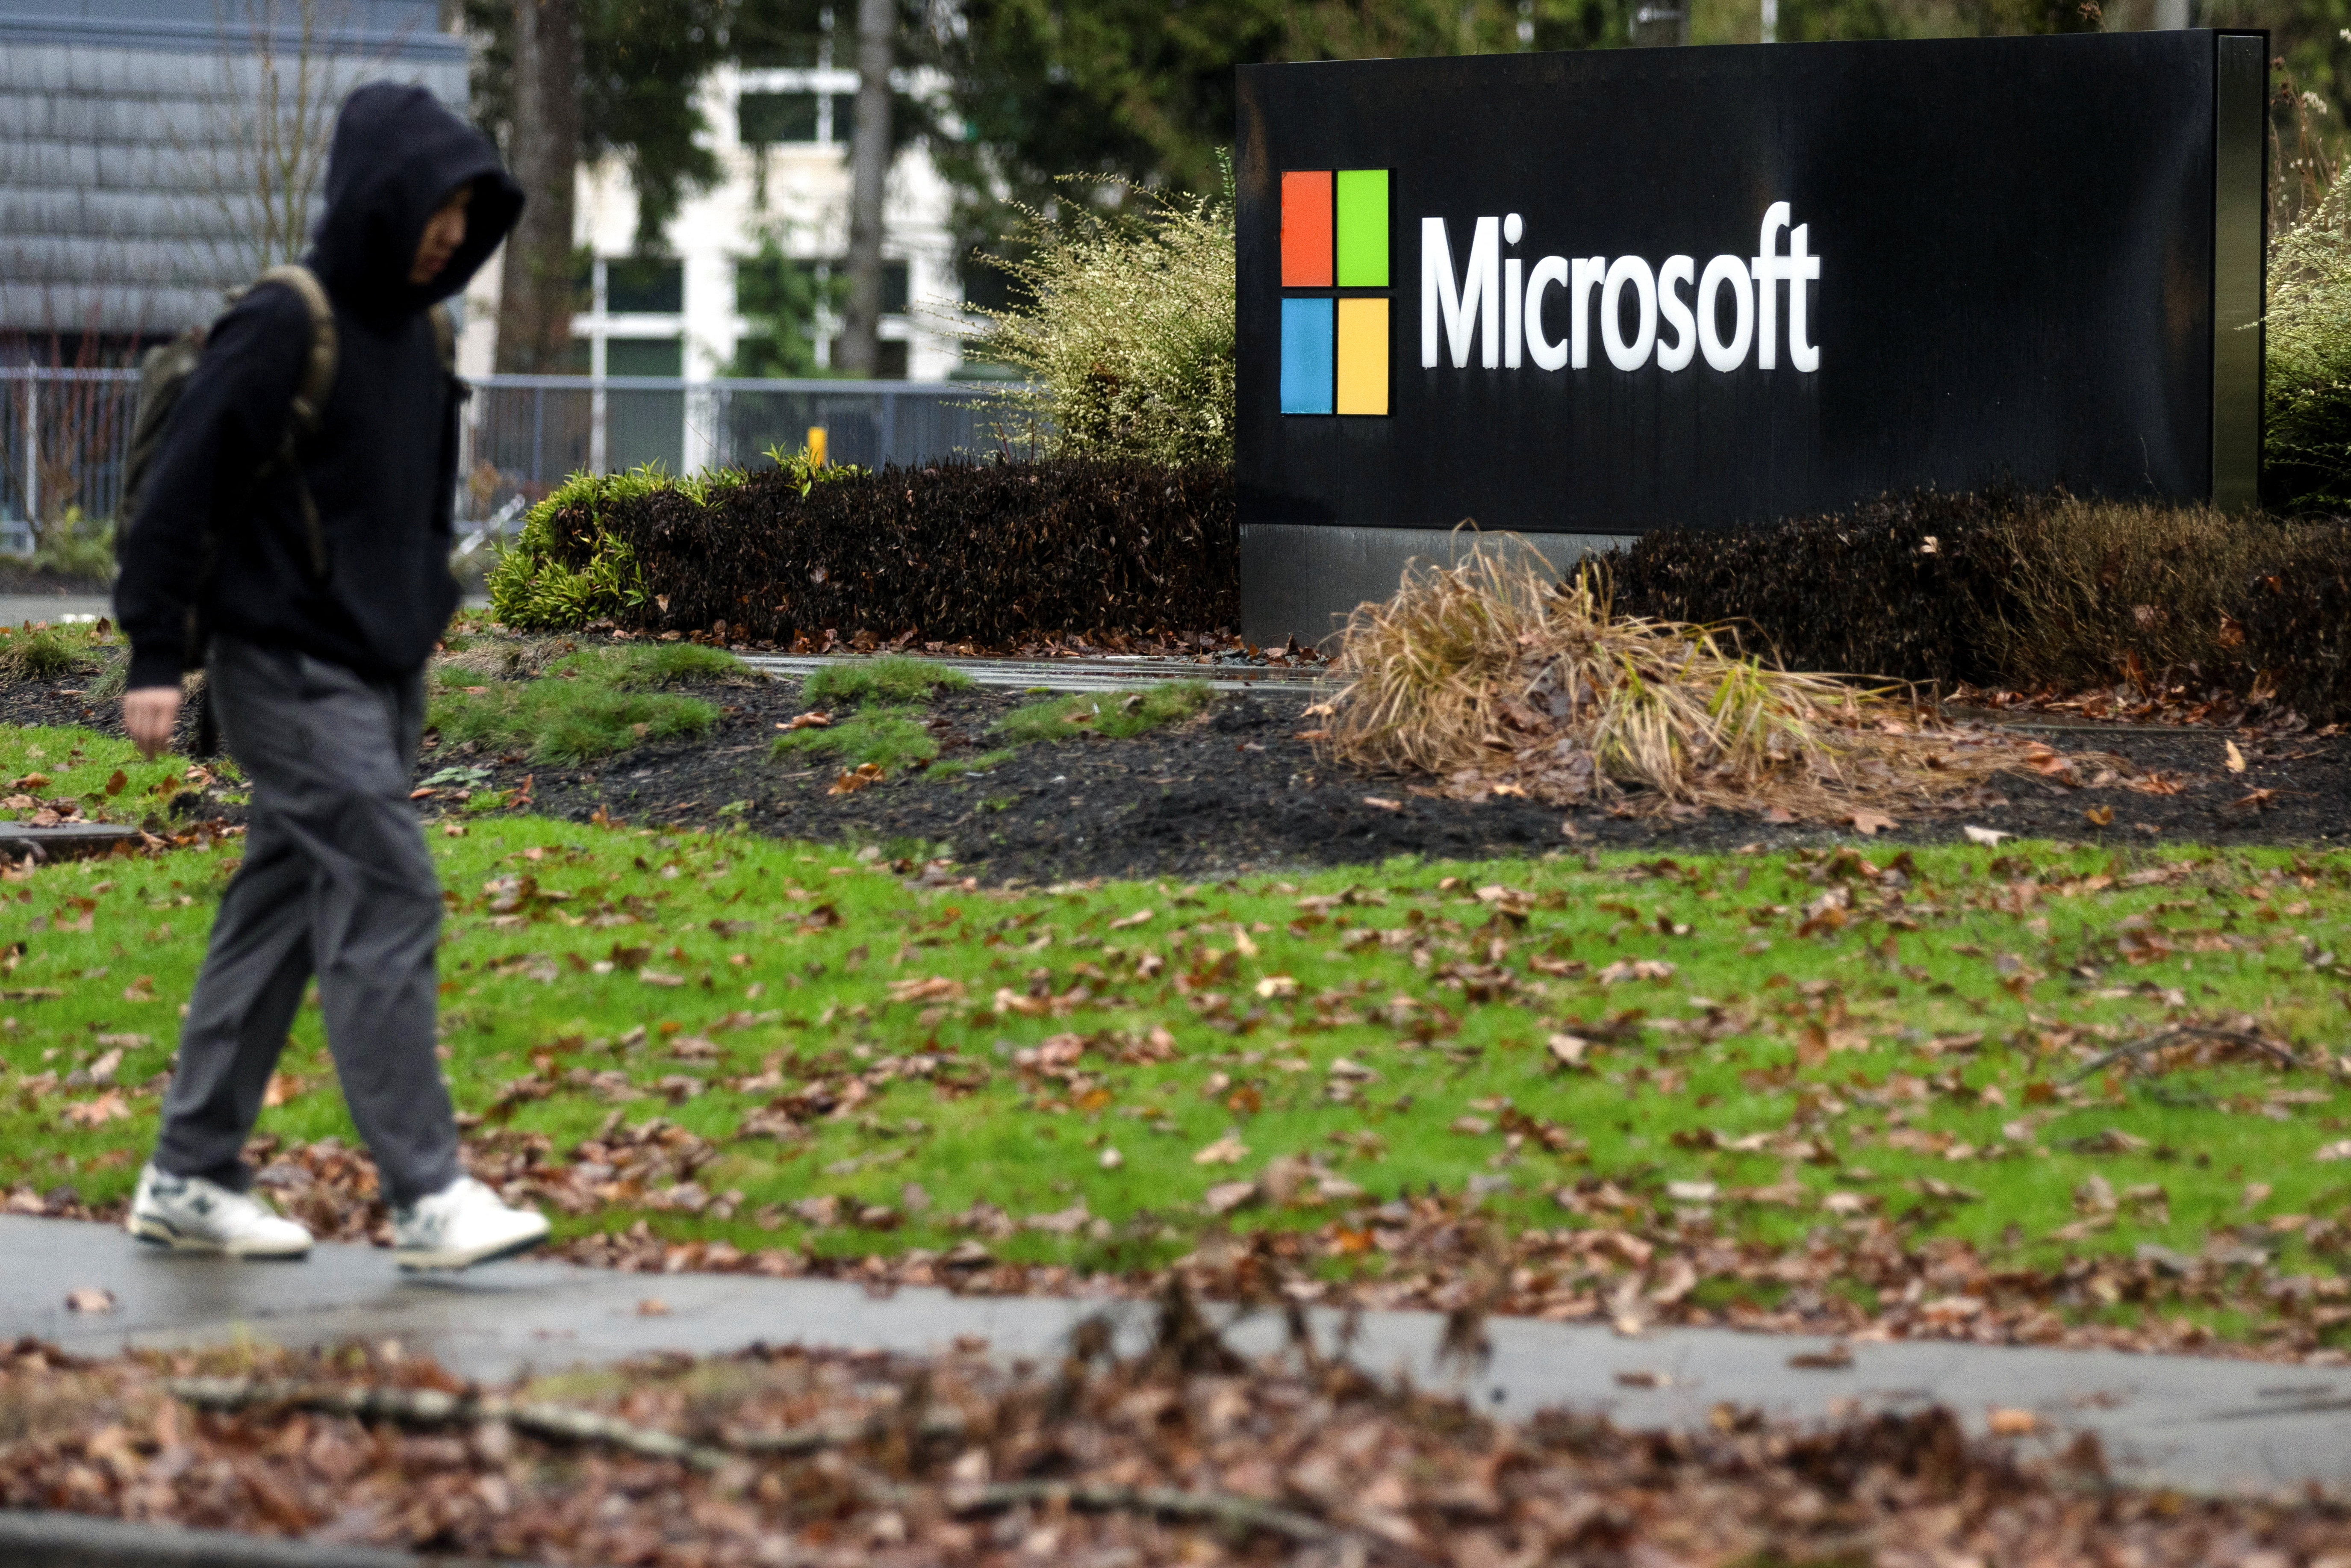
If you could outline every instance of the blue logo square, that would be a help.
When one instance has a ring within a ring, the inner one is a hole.
[[[1333,299],[1322,298],[1284,298],[1281,303],[1280,411],[1286,414],[1332,414],[1334,411],[1335,329]]]

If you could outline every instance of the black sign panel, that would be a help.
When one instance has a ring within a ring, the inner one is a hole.
[[[1297,524],[1614,534],[1825,511],[1891,490],[2064,484],[2085,493],[2249,502],[2257,477],[2265,37],[2183,31],[2097,36],[1637,50],[1255,67],[1240,71],[1238,140],[1238,460],[1243,525]]]

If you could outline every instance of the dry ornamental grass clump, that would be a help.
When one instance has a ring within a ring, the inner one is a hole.
[[[2051,773],[2050,751],[1979,729],[1947,726],[1913,703],[1906,687],[1858,685],[1844,676],[1780,670],[1741,653],[1729,628],[1614,615],[1597,574],[1586,570],[1562,585],[1522,559],[1515,565],[1482,548],[1453,570],[1412,569],[1392,600],[1359,607],[1344,630],[1336,671],[1349,683],[1333,704],[1326,743],[1338,759],[1382,772],[1434,774],[1448,796],[1521,795],[1562,805],[1623,802],[1635,808],[1764,810],[1834,821],[1862,811],[1968,803],[2000,771]]]

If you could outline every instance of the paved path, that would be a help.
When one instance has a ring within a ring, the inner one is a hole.
[[[1185,660],[1109,655],[1075,660],[979,659],[924,654],[925,661],[957,668],[979,686],[1076,692],[1133,690],[1177,680],[1200,680],[1219,691],[1252,691],[1271,695],[1295,695],[1303,701],[1337,688],[1318,670],[1236,664],[1202,664]],[[866,663],[872,655],[748,655],[744,663],[773,674],[800,678],[822,667]]]
[[[26,622],[46,622],[57,625],[68,615],[85,617],[111,616],[112,611],[110,598],[100,595],[0,595],[0,623],[14,627]]]
[[[307,1262],[262,1265],[172,1256],[141,1247],[110,1227],[0,1216],[0,1335],[33,1334],[89,1354],[219,1342],[239,1332],[293,1346],[390,1337],[485,1380],[667,1351],[723,1354],[758,1341],[923,1353],[977,1335],[998,1354],[1051,1358],[1080,1319],[1109,1309],[1131,1348],[1148,1335],[1149,1307],[1032,1298],[966,1298],[911,1288],[881,1299],[852,1284],[714,1275],[644,1276],[524,1260],[444,1280],[402,1278],[381,1249],[323,1244]],[[1678,1329],[1629,1341],[1601,1326],[1496,1318],[1488,1324],[1493,1359],[1470,1378],[1433,1362],[1440,1321],[1431,1313],[1366,1313],[1353,1357],[1374,1373],[1407,1372],[1423,1386],[1460,1388],[1495,1413],[1520,1419],[1546,1406],[1604,1412],[1624,1425],[1697,1427],[1723,1400],[1802,1421],[1829,1416],[1833,1401],[1857,1400],[1862,1409],[1939,1400],[1980,1431],[1989,1408],[2032,1408],[2058,1439],[2077,1427],[2098,1431],[2119,1479],[2198,1490],[2351,1488],[2351,1371],[2196,1358],[1918,1343],[1855,1345],[1848,1369],[1794,1370],[1788,1358],[1826,1341]],[[1254,1317],[1230,1331],[1237,1348],[1258,1353],[1279,1345],[1279,1323]],[[117,1309],[98,1316],[68,1312],[66,1292],[88,1285],[112,1291]],[[1336,1314],[1316,1315],[1327,1345]],[[1657,1387],[1620,1383],[1625,1374],[1656,1380]]]
[[[0,624],[15,626],[27,621],[58,622],[64,616],[110,617],[113,612],[110,596],[99,594],[0,594]],[[487,609],[487,598],[476,595],[465,599],[465,609]]]

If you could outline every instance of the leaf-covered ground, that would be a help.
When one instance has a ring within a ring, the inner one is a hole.
[[[571,1255],[629,1266],[852,1270],[982,1290],[1141,1288],[1177,1263],[1206,1290],[1590,1317],[2186,1346],[2210,1341],[2330,1357],[2350,1315],[2351,1167],[2337,959],[2351,861],[2279,851],[2110,851],[2046,845],[1432,862],[1230,881],[988,889],[957,872],[770,841],[499,817],[432,834],[448,884],[442,1042],[478,1170],[553,1210]],[[9,873],[0,937],[0,1174],[17,1209],[107,1212],[127,1194],[148,1143],[183,998],[237,843]],[[360,1236],[381,1225],[310,1007],[298,1021],[257,1149],[278,1198],[329,1233]]]
[[[1777,1428],[1725,1404],[1705,1432],[1635,1434],[1553,1413],[1516,1427],[1487,1420],[1452,1398],[1383,1389],[1343,1362],[1295,1353],[1249,1364],[1181,1326],[1149,1354],[1115,1363],[1082,1342],[1059,1368],[1008,1367],[973,1346],[929,1361],[775,1350],[541,1378],[516,1389],[469,1389],[433,1364],[359,1347],[304,1357],[248,1350],[84,1362],[27,1341],[0,1352],[0,1503],[499,1559],[674,1568],[912,1568],[915,1564],[1423,1564],[1461,1568],[1562,1562],[1614,1568],[1886,1563],[2336,1564],[2351,1548],[2351,1518],[2321,1500],[2195,1500],[2105,1486],[2095,1441],[1968,1440],[1945,1411],[1859,1417],[1809,1432]],[[334,1412],[343,1399],[371,1401],[371,1419]],[[642,1452],[663,1442],[693,1449],[681,1458]]]

